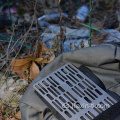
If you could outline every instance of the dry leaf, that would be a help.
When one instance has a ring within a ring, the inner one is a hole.
[[[48,49],[45,43],[41,41],[36,45],[33,47],[37,49],[36,54],[36,56],[42,58],[42,52],[44,52],[48,51]]]
[[[21,70],[16,72],[19,76],[21,79],[28,80],[28,76],[26,70]]]
[[[34,79],[40,71],[38,66],[37,66],[35,62],[32,62],[32,64],[30,68],[30,75],[31,79]]]
[[[27,58],[25,59],[13,59],[11,65],[15,66],[13,65],[18,66],[19,66],[29,63],[31,61]]]
[[[19,111],[18,113],[14,115],[12,114],[10,115],[14,118],[16,119],[14,120],[21,120],[21,112]]]
[[[40,62],[44,59],[42,58],[37,58],[33,61]]]
[[[26,69],[30,67],[30,75],[31,79],[34,79],[36,76],[40,71],[39,72],[39,67],[37,66],[35,62],[42,63],[46,63],[46,64],[51,62],[55,57],[54,52],[53,52],[49,49],[47,47],[45,43],[40,41],[38,45],[35,46],[35,48],[39,50],[36,51],[36,56],[38,56],[38,58],[34,58],[30,56],[27,57],[29,58],[23,59],[13,59],[11,63],[11,69],[13,72],[17,72],[19,75],[21,79],[23,79],[27,80],[28,78],[26,71]],[[39,48],[36,47],[38,46]],[[32,66],[31,64],[32,62]]]
[[[16,115],[18,119],[22,120],[21,119],[21,112],[19,111]]]
[[[44,52],[48,51],[48,49],[45,43],[43,41],[41,44],[42,52]]]
[[[20,71],[20,70],[28,68],[30,65],[30,60],[26,58],[27,59],[13,59],[11,63],[11,70],[14,72]]]
[[[39,63],[44,59],[42,58],[34,58],[30,56],[28,56],[28,59],[32,61],[39,62]]]
[[[40,62],[42,63],[46,63],[46,64],[51,62],[51,61],[55,59],[55,55],[54,52],[53,52],[50,50],[48,50],[44,56],[43,54],[43,58],[45,58]]]

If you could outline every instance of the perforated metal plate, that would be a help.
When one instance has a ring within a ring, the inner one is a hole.
[[[38,82],[33,86],[36,91],[60,114],[67,120],[91,120],[95,117],[99,115],[99,114],[107,109],[116,103],[117,101],[108,94],[96,84],[86,76],[74,66],[71,64],[66,64],[49,75]]]

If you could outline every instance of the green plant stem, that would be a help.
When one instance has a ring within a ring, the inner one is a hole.
[[[1,34],[0,35],[0,36],[6,39],[8,39],[10,38]]]
[[[91,29],[101,32],[102,32],[102,31],[96,28],[92,27],[91,28]],[[90,28],[90,26],[86,24],[81,23],[81,25],[82,25],[86,27]]]

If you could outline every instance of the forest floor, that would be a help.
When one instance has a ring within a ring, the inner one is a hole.
[[[89,10],[88,5],[84,4],[85,5],[72,6],[72,9],[74,6],[75,10],[74,12],[69,5],[73,3],[66,2],[61,4],[55,3],[48,3],[51,5],[44,5],[37,3],[33,0],[27,0],[23,2],[17,0],[13,2],[12,0],[5,2],[1,0],[0,5],[0,11],[1,9],[0,16],[0,119],[5,120],[21,120],[21,115],[19,107],[19,102],[23,95],[25,91],[32,81],[41,70],[46,65],[52,61],[56,57],[60,54],[74,50],[81,49],[85,47],[89,47],[89,22]],[[93,18],[91,19],[95,22],[92,22],[92,33],[91,38],[92,42],[92,46],[103,44],[109,42],[113,42],[120,43],[120,32],[119,25],[115,28],[103,28],[103,21],[97,21]],[[120,16],[118,10],[118,16],[117,20],[120,21]],[[115,21],[114,26],[118,24]]]

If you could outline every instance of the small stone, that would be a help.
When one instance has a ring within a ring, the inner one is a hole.
[[[22,85],[28,85],[28,82],[27,81],[23,79],[19,79],[18,81],[17,79],[17,84]]]
[[[13,87],[9,87],[9,90],[13,91],[16,87],[12,86]]]
[[[14,83],[14,79],[12,78],[8,80],[9,85],[10,84]]]
[[[89,47],[89,44],[88,43],[84,43],[84,47]]]

